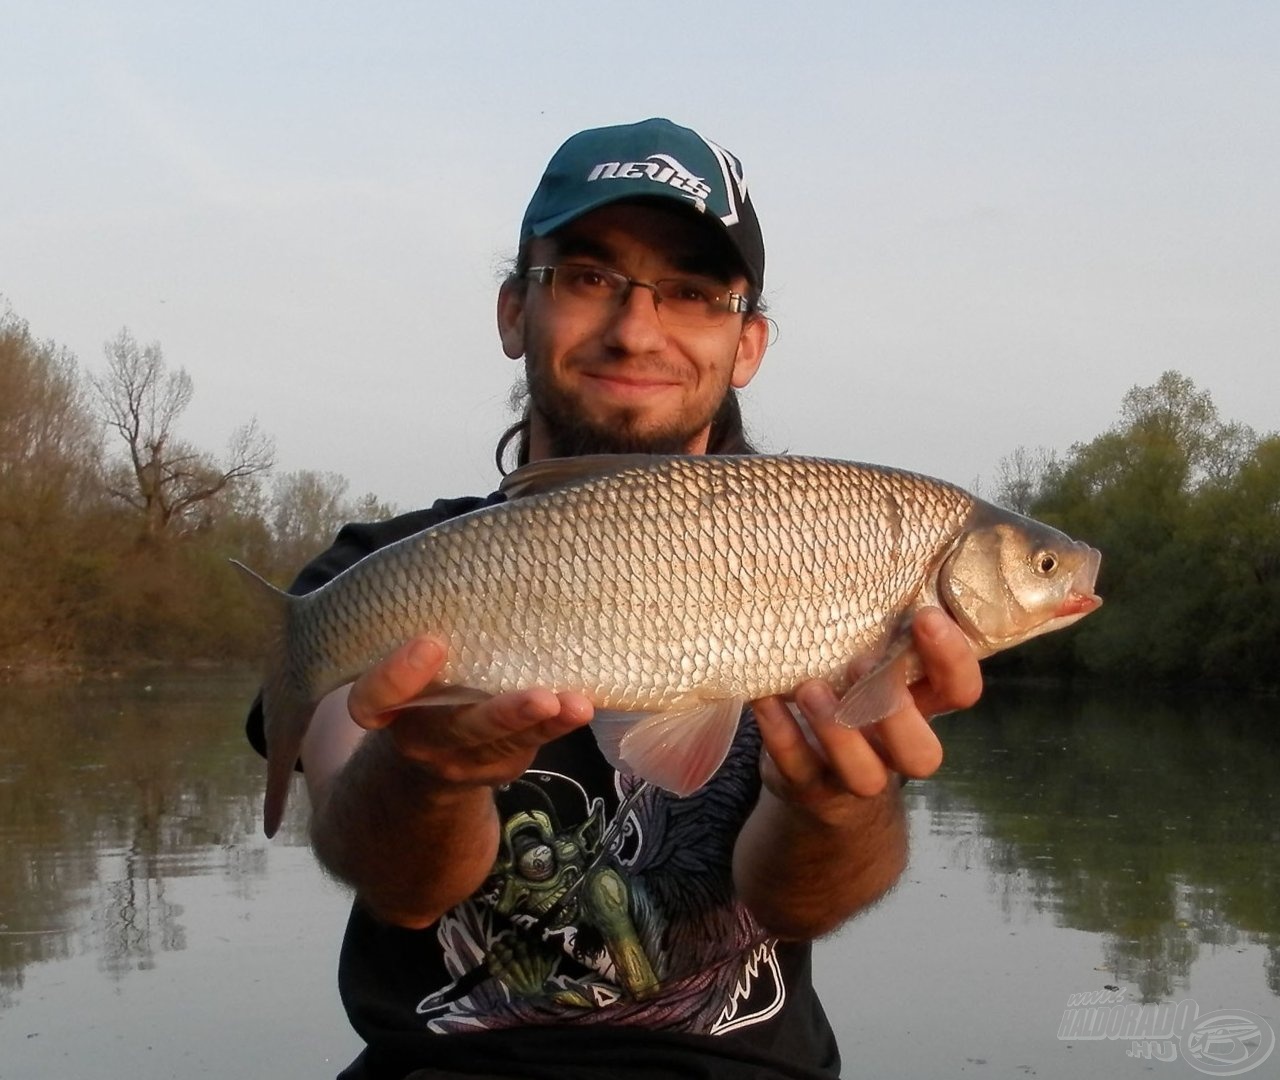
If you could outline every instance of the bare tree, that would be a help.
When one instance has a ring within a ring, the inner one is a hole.
[[[142,517],[144,539],[156,540],[200,524],[200,511],[226,488],[270,470],[274,461],[274,445],[253,420],[233,432],[225,459],[220,461],[175,436],[175,423],[191,402],[194,384],[185,369],[168,370],[158,342],[141,348],[126,328],[106,347],[107,373],[91,380],[102,410],[102,420],[125,442],[126,458],[109,474],[108,493],[138,510]]]
[[[336,473],[303,470],[276,476],[271,501],[270,524],[277,564],[282,571],[294,572],[331,542],[340,527],[347,522],[384,520],[395,513],[395,508],[369,494],[353,500],[347,497],[348,479]]]
[[[1054,454],[1042,447],[1032,450],[1020,445],[1010,454],[1001,459],[998,466],[997,484],[993,501],[1006,508],[1022,514],[1028,514],[1041,492],[1046,475],[1051,471],[1055,463]]]
[[[276,476],[272,497],[270,523],[271,531],[281,565],[296,569],[331,541],[338,528],[347,520],[344,503],[349,482],[339,474],[305,470]]]

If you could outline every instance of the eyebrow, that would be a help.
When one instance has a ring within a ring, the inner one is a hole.
[[[592,237],[567,230],[553,237],[556,258],[589,258],[611,266],[618,260],[617,252],[607,244]],[[722,258],[709,251],[694,250],[678,253],[669,260],[675,272],[706,277],[728,284],[736,274]]]
[[[604,263],[611,263],[617,254],[606,244],[587,236],[570,232],[566,232],[552,237],[556,257],[571,257],[592,258]]]

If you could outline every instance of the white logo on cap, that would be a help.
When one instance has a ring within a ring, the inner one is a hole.
[[[699,136],[712,152],[720,165],[725,188],[729,201],[729,213],[720,219],[728,227],[736,224],[740,221],[740,207],[747,199],[747,186],[741,164],[736,157],[724,148],[704,137]]]
[[[692,173],[670,154],[652,154],[645,161],[622,162],[602,162],[593,167],[587,177],[587,181],[619,179],[649,179],[655,182],[665,184],[689,196],[700,210],[705,210],[705,199],[711,192],[711,188],[704,179]]]

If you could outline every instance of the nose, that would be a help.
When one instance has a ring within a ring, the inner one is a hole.
[[[626,293],[611,316],[605,334],[606,343],[627,352],[638,353],[656,351],[662,348],[666,341],[666,333],[658,311],[658,298],[653,286],[633,281]]]

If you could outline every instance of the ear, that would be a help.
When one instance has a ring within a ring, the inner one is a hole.
[[[497,322],[500,339],[505,355],[512,360],[519,359],[525,355],[525,302],[527,294],[526,282],[519,280],[509,280],[504,282],[500,288],[497,301]]]
[[[744,320],[734,360],[731,383],[734,388],[741,389],[748,385],[758,370],[768,345],[769,325],[766,319],[760,315],[750,315]]]

